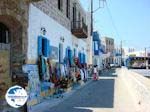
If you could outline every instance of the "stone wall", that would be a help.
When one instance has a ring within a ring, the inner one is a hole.
[[[0,22],[4,24],[8,27],[9,31],[9,37],[11,41],[10,40],[11,47],[11,51],[10,49],[11,55],[11,64],[12,72],[14,72],[14,73],[18,70],[19,70],[18,73],[21,69],[21,66],[26,58],[27,49],[28,43],[27,33],[28,23],[28,10],[29,4],[23,0],[0,0]]]
[[[58,0],[44,0],[37,2],[33,3],[33,4],[47,15],[54,19],[56,21],[60,24],[65,27],[69,30],[71,30],[71,23],[73,19],[73,4],[76,3],[77,5],[77,21],[79,21],[78,12],[82,13],[81,14],[81,19],[83,16],[85,23],[86,21],[86,14],[82,7],[81,6],[78,0],[70,0],[70,18],[67,18],[66,13],[66,0],[63,0],[63,6],[62,11],[58,9]]]

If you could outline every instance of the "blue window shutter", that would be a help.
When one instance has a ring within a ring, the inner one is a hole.
[[[70,60],[71,56],[71,51],[72,50],[68,49],[68,57]]]
[[[83,60],[84,56],[83,58],[83,53],[81,53],[81,58],[82,62],[81,62],[83,65]]]
[[[66,48],[66,58],[68,58],[68,48]]]
[[[49,43],[49,58],[51,55],[51,49],[50,40]]]
[[[50,47],[50,42],[51,41],[47,40],[47,57],[50,57],[50,48],[49,45]]]
[[[74,47],[74,57],[76,57],[76,49]]]
[[[42,41],[43,47],[43,55],[46,56],[46,45],[47,43],[45,38],[44,37]]]
[[[38,55],[43,55],[42,52],[42,37],[40,36],[38,36]]]
[[[45,57],[49,57],[49,40],[48,40],[45,38],[43,38],[43,54]]]
[[[79,62],[82,63],[82,59],[80,51],[79,54]]]
[[[86,64],[86,55],[84,53],[85,62]]]
[[[81,61],[80,62],[82,63],[82,53],[80,53],[80,59]]]
[[[70,63],[71,63],[72,52],[69,48],[68,52],[69,54],[68,55]]]
[[[80,53],[79,51],[78,55],[79,63],[80,61]]]
[[[59,64],[61,61],[60,57],[62,56],[60,56],[61,52],[60,50],[61,48],[60,49],[61,46],[59,43]]]
[[[85,63],[85,54],[83,52],[83,63]]]

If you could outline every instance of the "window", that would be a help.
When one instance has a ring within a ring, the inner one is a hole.
[[[63,0],[58,0],[58,9],[62,11],[63,11]]]
[[[73,8],[72,12],[73,10],[73,22],[72,27],[75,28],[77,27],[76,22],[76,5],[74,4]]]
[[[67,0],[66,3],[66,15],[69,19],[70,17],[70,0]]]
[[[73,20],[75,23],[76,19],[76,4],[74,2],[73,11]]]
[[[5,44],[9,43],[9,33],[8,29],[4,24],[0,23],[0,43],[7,43]]]
[[[79,11],[78,16],[78,26],[80,29],[81,25],[81,15]]]

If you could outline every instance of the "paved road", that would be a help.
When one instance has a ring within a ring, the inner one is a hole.
[[[78,90],[69,97],[62,102],[55,106],[51,108],[47,106],[46,107],[40,108],[38,112],[135,112],[134,106],[134,102],[132,100],[132,96],[130,96],[129,92],[125,86],[119,78],[119,77],[113,75],[111,75],[115,73],[115,70],[110,70],[112,71],[103,72],[105,73],[101,74],[100,79],[99,81],[93,81],[82,88]]]
[[[101,79],[98,81],[93,81],[84,87],[75,92],[74,94],[64,101],[58,105],[48,109],[48,107],[46,107],[44,111],[44,109],[41,111],[48,112],[92,112],[92,110],[88,108],[113,108],[114,104],[113,105],[114,99],[114,88],[115,80],[113,79]]]

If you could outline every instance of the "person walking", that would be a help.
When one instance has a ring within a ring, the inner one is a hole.
[[[98,74],[97,65],[94,65],[94,66],[93,70],[94,68],[93,73],[94,71],[93,76],[93,80],[98,80]]]

